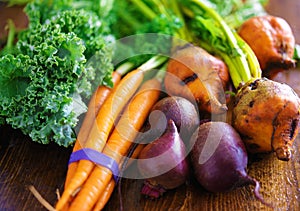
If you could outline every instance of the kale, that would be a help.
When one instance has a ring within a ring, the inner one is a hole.
[[[45,144],[53,142],[65,147],[72,145],[77,137],[74,128],[78,123],[80,114],[86,111],[85,101],[89,99],[96,86],[104,84],[112,87],[111,76],[113,69],[112,59],[113,51],[111,44],[112,39],[106,20],[94,11],[84,9],[83,5],[79,8],[73,8],[73,1],[67,0],[61,1],[55,0],[51,1],[34,1],[26,5],[25,11],[29,18],[29,28],[18,34],[18,40],[14,47],[14,51],[0,56],[0,124],[9,124],[14,128],[20,129],[23,133],[30,136],[33,141]]]

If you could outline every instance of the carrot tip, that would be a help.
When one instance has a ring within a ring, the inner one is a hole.
[[[36,189],[34,186],[31,185],[28,187],[29,189],[36,198],[47,210],[51,211],[55,211],[55,209],[50,203],[46,201]]]

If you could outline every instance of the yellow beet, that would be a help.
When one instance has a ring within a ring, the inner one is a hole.
[[[295,62],[293,58],[295,43],[295,39],[291,28],[287,22],[283,19],[279,17],[268,15],[263,16],[256,16],[249,19],[242,24],[238,30],[239,35],[245,40],[254,52],[260,64],[262,71],[263,76],[270,78],[274,77],[277,73],[285,69],[288,69],[295,66]]]
[[[253,82],[249,82],[237,93],[232,115],[232,124],[234,127],[240,134],[247,148],[250,153],[256,153],[275,152],[279,160],[289,160],[292,155],[292,145],[299,131],[300,109],[300,99],[293,89],[287,85],[264,78],[258,79]]]
[[[211,113],[223,113],[227,111],[225,94],[225,90],[229,83],[229,73],[226,64],[220,59],[210,54],[202,48],[195,46],[189,46],[178,50],[174,53],[169,61],[167,68],[167,73],[165,77],[164,83],[166,90],[169,95],[174,95],[183,97],[197,103],[201,111],[205,111]]]

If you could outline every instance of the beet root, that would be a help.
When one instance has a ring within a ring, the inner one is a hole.
[[[247,149],[251,153],[266,153],[274,151],[279,159],[286,161],[290,159],[292,155],[292,145],[298,134],[299,129],[300,111],[300,100],[299,98],[292,88],[287,85],[264,78],[245,84],[239,91],[236,96],[232,114],[232,124],[242,137]]]
[[[229,83],[229,72],[225,63],[220,59],[210,54],[200,47],[190,45],[182,49],[177,50],[170,59],[167,68],[167,73],[165,77],[164,83],[166,90],[169,95],[174,95],[184,97],[193,102],[196,101],[200,110],[205,112],[218,114],[227,112],[226,99],[224,92]]]
[[[295,66],[295,62],[293,59],[294,50],[295,46],[295,39],[291,28],[287,22],[283,19],[279,17],[269,15],[259,16],[253,17],[245,21],[240,27],[238,31],[239,35],[246,41],[254,52],[257,57],[261,67],[263,76],[270,78],[277,74],[280,68],[282,72],[282,70],[291,68]]]
[[[200,184],[207,190],[211,192],[220,192],[229,191],[235,188],[250,185],[255,185],[254,193],[257,199],[269,206],[271,206],[265,202],[259,193],[260,185],[258,181],[248,175],[246,171],[247,168],[248,158],[245,146],[239,135],[236,131],[230,124],[223,122],[207,122],[200,125],[193,135],[192,137],[195,142],[194,146],[190,154],[191,156],[191,164],[194,171],[195,177]]]
[[[167,190],[176,188],[185,183],[189,175],[189,165],[187,159],[187,154],[185,146],[180,136],[174,123],[171,119],[168,122],[168,126],[165,132],[162,136],[145,146],[139,155],[139,158],[137,162],[138,168],[141,174],[145,179],[144,185],[142,189],[141,193],[151,198],[157,198],[161,196]]]
[[[187,145],[191,135],[195,130],[199,124],[200,120],[198,111],[195,105],[191,102],[185,98],[177,96],[169,96],[163,98],[156,103],[153,107],[150,114],[152,127],[154,127],[162,134],[166,128],[168,123],[168,120],[172,119],[173,120],[182,139]]]

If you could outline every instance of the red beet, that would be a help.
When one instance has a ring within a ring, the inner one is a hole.
[[[162,133],[166,128],[168,120],[171,119],[173,120],[182,139],[186,143],[188,143],[191,136],[199,124],[199,115],[197,110],[194,104],[188,100],[182,97],[176,96],[169,96],[164,98],[159,101],[153,106],[152,111],[150,116],[151,118],[151,122],[152,126]]]
[[[191,152],[191,163],[194,170],[194,173],[197,180],[205,189],[211,192],[222,192],[231,190],[235,188],[247,185],[255,185],[254,193],[257,199],[258,199],[265,204],[270,205],[265,202],[259,193],[260,185],[258,181],[248,175],[246,171],[247,170],[248,156],[244,144],[241,139],[240,136],[230,124],[223,122],[207,122],[200,125],[191,138],[196,141]]]
[[[169,189],[173,189],[185,183],[189,174],[189,166],[186,158],[187,154],[186,153],[185,146],[179,135],[176,127],[173,120],[169,120],[167,128],[164,134],[160,137],[146,146],[140,153],[139,158],[137,162],[140,173],[146,178],[144,185],[142,189],[142,194],[146,195],[152,198],[157,198],[162,195],[165,191]]]

